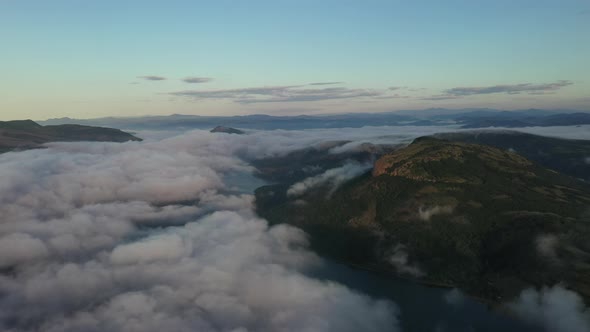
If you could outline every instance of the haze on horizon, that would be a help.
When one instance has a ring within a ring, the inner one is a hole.
[[[0,65],[1,79],[0,120],[67,117],[82,118],[165,114],[224,115],[263,113],[274,115],[391,111],[403,109],[485,107],[505,109],[533,108],[590,110],[590,64],[590,3],[581,0],[541,1],[373,1],[185,1],[115,1],[85,2],[69,0],[42,1],[23,0],[0,2],[0,37],[3,41]]]

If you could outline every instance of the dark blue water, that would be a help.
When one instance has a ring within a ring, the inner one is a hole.
[[[409,281],[352,268],[345,265],[333,262],[328,260],[323,266],[309,273],[312,277],[337,282],[357,291],[375,298],[390,300],[397,304],[400,311],[399,319],[403,331],[408,332],[420,331],[445,332],[460,332],[464,331],[475,332],[513,332],[539,331],[538,330],[514,318],[496,311],[484,304],[467,297],[458,291],[426,286]]]

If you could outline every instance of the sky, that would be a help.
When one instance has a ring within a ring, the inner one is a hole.
[[[0,0],[0,74],[0,120],[30,118],[39,120],[62,117],[83,118],[174,114],[219,115],[267,114],[281,115],[388,111],[437,107],[454,108],[486,107],[504,109],[542,108],[590,110],[590,4],[587,0],[401,1],[334,1],[330,0],[266,1],[187,1],[115,0],[91,1],[69,0]]]

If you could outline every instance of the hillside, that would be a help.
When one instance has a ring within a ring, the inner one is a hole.
[[[492,146],[512,151],[521,155],[540,165],[586,181],[590,181],[590,141],[586,140],[575,140],[541,136],[514,131],[500,130],[482,130],[476,131],[436,134],[435,137],[452,141],[480,144]]]
[[[211,130],[209,131],[212,133],[219,133],[236,134],[241,135],[246,133],[241,130],[229,127],[223,126],[217,126]]]
[[[38,148],[45,143],[63,141],[71,142],[78,141],[103,141],[112,142],[141,141],[141,139],[130,134],[117,129],[109,128],[87,126],[71,124],[42,126],[31,120],[19,120],[15,121],[0,121],[0,153],[15,150]]]
[[[590,235],[589,219],[590,189],[585,183],[541,167],[516,153],[487,146],[447,141],[428,137],[417,139],[407,147],[385,155],[376,161],[373,171],[351,181],[335,191],[326,186],[313,189],[295,198],[286,194],[290,184],[262,187],[256,192],[258,212],[273,223],[291,223],[303,228],[310,234],[312,246],[321,253],[356,266],[419,279],[424,282],[460,288],[472,294],[494,301],[511,298],[530,285],[540,286],[564,282],[590,300],[590,246],[585,239]]]

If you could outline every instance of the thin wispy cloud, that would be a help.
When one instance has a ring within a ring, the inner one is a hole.
[[[555,81],[557,82],[536,84],[532,83],[511,84],[473,87],[456,87],[444,90],[440,94],[422,97],[420,100],[436,101],[445,100],[458,99],[471,96],[497,94],[502,94],[515,95],[519,94],[538,95],[552,94],[563,88],[575,84],[571,81],[567,80]]]
[[[466,96],[486,94],[495,94],[499,93],[512,94],[529,93],[527,94],[552,92],[573,84],[573,82],[566,80],[561,80],[556,82],[540,84],[527,83],[508,85],[500,85],[480,87],[458,87],[445,90],[445,94],[455,96]]]
[[[344,82],[337,81],[335,82],[319,82],[309,83],[308,85],[314,86],[321,85],[334,85],[343,84]]]
[[[301,85],[286,85],[210,90],[188,90],[169,92],[170,95],[189,98],[196,100],[212,99],[227,100],[242,104],[305,102],[344,99],[361,99],[368,100],[391,99],[402,99],[415,98],[419,100],[436,101],[458,99],[477,95],[500,94],[517,94],[540,95],[553,93],[574,83],[572,81],[562,80],[551,83],[536,84],[530,83],[473,87],[456,87],[444,90],[440,94],[421,96],[411,96],[395,93],[402,90],[413,91],[419,91],[424,89],[409,88],[405,86],[393,86],[381,89],[336,87],[323,87],[321,86],[341,84],[343,82],[318,82]],[[197,82],[206,82],[201,78],[195,78]]]
[[[214,90],[191,90],[172,92],[169,94],[177,96],[187,97],[195,99],[228,99],[238,103],[246,104],[259,103],[284,102],[294,102],[317,101],[339,99],[345,99],[371,97],[376,97],[384,95],[384,91],[371,89],[353,89],[341,87],[321,88],[311,88],[305,89],[300,85],[292,85],[290,86],[275,86]]]
[[[398,94],[397,93],[396,94],[388,95],[384,95],[375,97],[372,99],[407,99],[412,98],[411,96]]]
[[[181,80],[184,81],[182,82],[193,84],[205,83],[209,82],[213,80],[213,78],[205,77],[187,77]]]
[[[138,78],[139,78],[150,81],[159,81],[166,80],[167,78],[162,76],[150,75],[147,75],[143,76],[138,76]]]
[[[462,98],[461,96],[451,95],[435,95],[431,96],[420,98],[422,100],[436,101],[441,100],[457,99]]]
[[[302,86],[267,86],[263,87],[258,87],[244,88],[230,89],[208,90],[189,90],[173,92],[170,93],[171,95],[189,97],[200,99],[223,99],[244,98],[250,96],[270,96],[279,94],[283,91]]]

